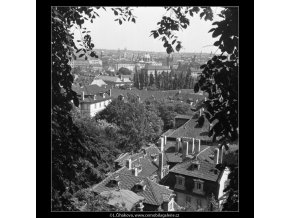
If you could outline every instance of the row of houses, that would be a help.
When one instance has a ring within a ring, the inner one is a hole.
[[[128,193],[122,196],[122,202],[132,202],[136,199],[134,206],[129,210],[144,211],[211,211],[215,208],[221,206],[223,202],[222,198],[224,194],[223,191],[227,182],[229,171],[228,169],[221,169],[217,166],[223,162],[226,147],[210,143],[212,138],[208,136],[208,128],[211,124],[207,123],[202,127],[198,125],[198,116],[202,114],[202,109],[193,116],[180,115],[175,117],[174,128],[169,130],[162,134],[157,144],[148,144],[148,146],[141,148],[138,153],[124,153],[119,155],[115,161],[116,172],[110,172],[102,182],[91,187],[91,191],[101,195],[110,193],[115,196],[120,196],[122,191]]]

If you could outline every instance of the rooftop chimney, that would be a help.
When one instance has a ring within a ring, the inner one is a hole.
[[[176,138],[176,150],[175,148],[176,152],[179,152],[181,141],[181,139],[180,138]]]
[[[132,162],[131,158],[127,160],[126,161],[126,166],[130,171],[132,168]]]
[[[133,168],[133,172],[134,176],[138,176],[138,172],[137,168]]]
[[[133,171],[135,176],[139,176],[138,175],[142,170],[142,166],[139,164],[134,166],[136,167],[133,169]]]
[[[215,148],[214,153],[214,164],[219,164],[219,148]]]
[[[183,141],[182,144],[183,148],[182,146],[182,159],[184,160],[188,154],[188,142],[187,141]]]
[[[222,163],[223,162],[223,158],[224,152],[225,147],[222,145],[222,147],[220,149],[219,159],[219,163]]]
[[[199,139],[195,140],[194,147],[194,151],[197,155],[200,151],[201,141],[202,140]]]
[[[164,153],[162,152],[160,153],[159,154],[159,169],[158,167],[160,179],[160,181],[163,177],[163,157]]]
[[[195,141],[193,137],[192,139],[192,143],[190,140],[189,144],[188,153],[191,154],[193,153],[194,149],[194,141]]]
[[[167,136],[164,136],[164,147],[166,145],[167,141]]]
[[[84,98],[85,94],[84,96],[84,91],[82,91],[82,100],[84,100],[85,96]]]
[[[160,151],[163,152],[164,150],[164,139],[162,136],[160,139]]]

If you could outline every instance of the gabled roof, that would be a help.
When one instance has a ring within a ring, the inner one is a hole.
[[[84,85],[80,90],[80,91],[84,91],[84,94],[87,95],[96,95],[103,92],[104,92],[108,90],[102,87],[97,86],[99,85],[93,84],[91,85]]]
[[[144,185],[146,185],[145,190],[141,190],[141,191],[136,193],[137,195],[145,198],[144,203],[145,203],[158,206],[162,204],[164,202],[163,195],[169,195],[173,194],[173,191],[166,187],[158,184],[145,177],[137,176],[137,177],[132,175],[120,173],[120,170],[117,171],[106,178],[101,182],[98,184],[92,187],[92,191],[94,191],[98,193],[102,193],[104,191],[116,190],[116,188],[108,186],[107,184],[109,183],[111,179],[118,175],[120,183],[119,187],[120,189],[129,190],[133,190],[133,188],[136,184],[141,182],[142,180]]]
[[[141,201],[144,200],[144,197],[140,196],[129,190],[126,190],[123,189],[119,190],[114,190],[104,191],[100,193],[100,195],[108,199],[108,203],[107,201],[106,203],[113,206],[117,205],[121,207],[125,207],[128,211],[131,211],[134,206]]]
[[[188,159],[183,162],[176,165],[170,170],[171,173],[180,174],[178,175],[183,175],[191,177],[198,178],[202,179],[216,182],[218,179],[221,172],[221,171],[217,169],[215,164],[209,163],[205,161],[200,160],[200,168],[198,169],[193,169],[195,170],[190,169],[192,164],[193,159]],[[216,174],[215,172],[216,170]]]
[[[91,84],[91,85],[95,85],[94,84],[100,87],[103,86],[108,85],[101,79],[96,78],[96,80],[95,78]]]
[[[190,119],[190,120],[172,132],[172,134],[167,137],[175,138],[179,138],[186,137],[192,138],[209,141],[210,139],[211,141],[212,137],[208,137],[209,125],[210,125],[206,118],[202,127],[198,127],[197,119]]]
[[[142,166],[142,171],[138,174],[141,176],[147,177],[151,177],[153,175],[157,175],[158,170],[159,166],[159,155],[160,151],[158,147],[156,145],[152,144],[151,146],[143,148],[145,150],[146,154],[143,153],[143,151],[137,152],[139,153],[131,154],[127,153],[120,156],[118,158],[115,162],[118,162],[120,166],[125,166],[126,162],[130,157],[131,159],[132,168],[136,167],[135,166],[140,164],[141,168]],[[126,167],[120,171],[121,173],[133,175],[133,172]],[[165,154],[163,156],[163,166],[167,166],[167,158]],[[155,154],[156,156],[156,160],[155,162],[151,156]]]
[[[136,160],[132,162],[132,169],[136,166],[140,164],[142,168],[141,172],[137,175],[140,176],[145,177],[149,177],[153,175],[156,175],[158,171],[158,169],[157,165],[153,163],[146,158],[139,158],[141,159],[136,159]],[[133,170],[130,170],[126,167],[119,171],[124,174],[133,175]]]
[[[173,133],[174,129],[170,129],[165,132],[161,134],[163,135],[160,136],[167,136],[167,137]]]

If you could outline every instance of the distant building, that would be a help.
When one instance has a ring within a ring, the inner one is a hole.
[[[107,82],[106,84],[103,80],[96,77],[96,79],[95,77],[91,84],[92,85],[96,85],[100,87],[104,87],[102,86],[106,87],[107,86]]]
[[[101,79],[105,82],[105,83],[112,87],[118,87],[126,85],[132,85],[133,83],[128,77],[124,77],[124,79],[122,75],[118,77],[116,76],[107,76],[101,75],[96,78]]]
[[[122,62],[115,63],[115,71],[119,71],[119,69],[123,68],[121,67],[129,69],[130,71],[134,71],[135,67],[135,63],[130,61],[120,61]]]
[[[82,69],[85,68],[90,68],[95,71],[99,71],[102,70],[102,60],[98,59],[87,59],[89,60],[82,59],[78,59],[76,60],[72,60],[70,63],[70,64],[72,68],[81,67]]]
[[[74,87],[73,86],[73,90],[78,93],[77,94],[79,98],[79,108],[78,106],[81,115],[83,116],[87,115],[91,117],[95,116],[96,114],[105,109],[108,104],[112,101],[111,93],[111,89],[107,89],[99,87],[99,86],[95,84],[93,85],[86,85],[80,88]]]
[[[142,70],[141,68],[141,73],[147,73],[148,75],[152,74],[154,75],[156,71],[158,76],[160,74],[163,72],[168,73],[172,72],[171,71],[170,67],[166,66],[162,66],[150,65],[146,65]]]
[[[102,64],[102,60],[98,59],[90,59],[88,60],[90,65],[94,71],[101,71],[103,68]]]

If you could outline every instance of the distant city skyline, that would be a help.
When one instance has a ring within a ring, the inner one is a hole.
[[[152,30],[157,29],[157,23],[161,20],[162,16],[171,14],[162,7],[133,7],[133,13],[136,17],[136,23],[129,22],[125,22],[121,25],[116,21],[114,21],[116,18],[110,8],[112,7],[106,7],[106,11],[101,9],[97,12],[100,16],[95,19],[93,23],[86,21],[84,27],[91,31],[92,42],[94,43],[95,49],[122,50],[125,48],[128,50],[150,52],[166,52],[162,42],[150,36]],[[182,43],[183,47],[180,52],[183,53],[205,53],[216,52],[217,48],[213,44],[218,38],[212,38],[212,33],[207,33],[212,27],[213,29],[212,23],[220,19],[216,14],[222,9],[220,8],[213,7],[214,17],[214,21],[205,21],[195,14],[193,18],[190,19],[190,24],[187,29],[178,32],[179,39]],[[80,33],[77,29],[73,30],[75,36],[75,40],[79,39]]]

